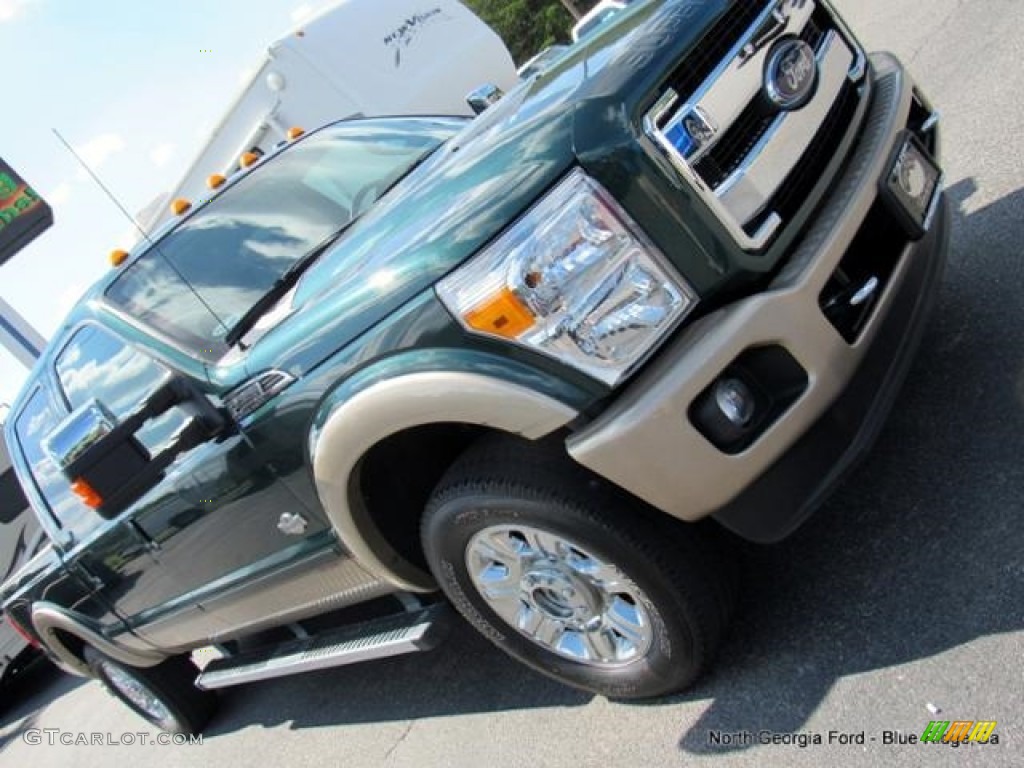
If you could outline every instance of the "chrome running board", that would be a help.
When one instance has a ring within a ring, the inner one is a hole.
[[[442,640],[450,610],[446,604],[437,604],[424,609],[333,630],[304,639],[290,641],[274,646],[210,662],[195,680],[196,686],[203,690],[217,689],[304,672],[432,649]]]

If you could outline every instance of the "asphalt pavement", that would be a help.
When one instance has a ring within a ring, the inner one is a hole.
[[[28,676],[0,709],[0,766],[105,766],[113,763],[164,766],[249,765],[454,766],[813,766],[1024,765],[1024,308],[1021,245],[1024,241],[1024,4],[1019,0],[838,0],[839,6],[869,48],[893,50],[903,59],[944,116],[944,163],[955,214],[952,252],[939,305],[892,417],[872,454],[817,516],[786,542],[769,548],[745,548],[745,590],[738,617],[714,671],[684,695],[645,704],[619,703],[569,690],[520,667],[460,623],[447,643],[433,652],[227,690],[222,711],[199,746],[148,746],[155,733],[94,685],[43,668]],[[959,747],[885,743],[921,733],[934,720],[997,720],[998,744]],[[31,744],[33,729],[134,736],[131,744],[82,746]],[[760,744],[773,733],[788,744]]]

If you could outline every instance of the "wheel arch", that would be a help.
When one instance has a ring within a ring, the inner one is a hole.
[[[553,433],[575,419],[579,411],[565,400],[580,402],[584,393],[530,370],[527,377],[508,362],[495,357],[487,373],[451,367],[377,376],[363,376],[359,382],[347,382],[324,401],[309,437],[309,462],[320,501],[341,542],[370,573],[400,590],[418,592],[432,591],[437,588],[426,569],[404,557],[378,526],[381,510],[369,507],[363,485],[368,458],[376,450],[421,431],[435,440],[456,430],[505,432],[535,440]],[[496,375],[512,370],[513,375],[499,379]]]
[[[84,649],[87,645],[108,656],[127,665],[139,667],[152,667],[164,661],[166,656],[155,651],[129,649],[109,639],[88,619],[77,615],[52,603],[41,602],[33,605],[31,615],[33,627],[56,665],[69,674],[90,678],[92,674],[84,658]]]

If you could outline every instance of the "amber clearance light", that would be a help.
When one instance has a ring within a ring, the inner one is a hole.
[[[189,201],[182,198],[178,198],[172,202],[170,209],[175,215],[180,216],[187,212],[191,208],[191,204]]]

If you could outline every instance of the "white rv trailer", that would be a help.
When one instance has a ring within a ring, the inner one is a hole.
[[[269,152],[295,125],[309,131],[339,119],[361,116],[406,115],[472,115],[465,98],[470,91],[488,82],[508,91],[519,82],[513,59],[498,35],[458,0],[343,0],[271,45],[251,81],[243,89],[173,191],[139,216],[145,229],[152,230],[172,216],[167,204],[176,198],[201,199],[210,194],[205,182],[211,174],[231,175],[243,151]]]

